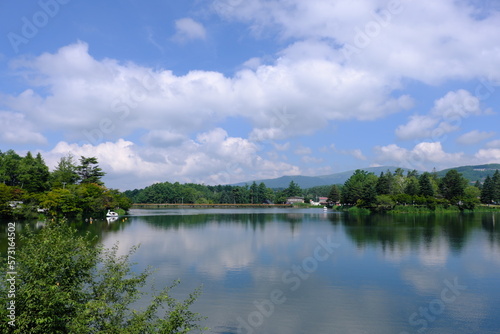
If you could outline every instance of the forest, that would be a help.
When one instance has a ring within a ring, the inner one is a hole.
[[[71,154],[61,158],[54,170],[50,171],[40,153],[34,156],[29,151],[24,158],[12,150],[5,152],[0,152],[0,217],[14,217],[35,218],[41,215],[52,217],[73,217],[83,215],[103,216],[108,209],[121,210],[125,212],[131,207],[131,201],[116,189],[107,189],[101,179],[105,174],[100,167],[95,157],[81,157],[78,162]]]
[[[397,169],[393,172],[387,171],[378,175],[362,170],[356,170],[353,174],[344,184],[324,186],[302,189],[292,180],[286,189],[275,189],[269,188],[263,183],[240,186],[230,185],[219,185],[215,186],[195,184],[185,184],[165,182],[154,184],[143,189],[128,190],[123,193],[134,203],[161,203],[184,204],[190,203],[205,204],[254,204],[285,203],[288,197],[295,196],[304,197],[304,202],[308,204],[311,199],[316,201],[318,197],[328,197],[329,205],[364,208],[373,211],[389,211],[401,206],[423,207],[427,210],[434,210],[438,207],[446,207],[453,206],[461,210],[472,210],[479,204],[493,204],[500,203],[500,174],[497,170],[492,176],[488,176],[483,182],[477,181],[473,184],[454,169],[448,171],[445,176],[440,177],[435,173],[426,172],[419,174],[416,170],[406,172],[402,169]]]

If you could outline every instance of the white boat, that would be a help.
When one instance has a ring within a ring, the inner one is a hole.
[[[118,217],[118,213],[117,213],[113,211],[108,210],[108,213],[107,211],[106,217]]]
[[[323,211],[327,211],[327,207],[325,205],[323,208]]]

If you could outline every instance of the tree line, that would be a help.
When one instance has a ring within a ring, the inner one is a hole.
[[[97,158],[81,156],[78,163],[72,155],[68,155],[60,159],[55,169],[51,172],[39,152],[35,157],[30,151],[23,157],[12,150],[0,153],[0,216],[15,216],[32,217],[42,212],[54,216],[66,216],[66,217],[104,213],[108,209],[120,208],[127,211],[131,204],[128,198],[117,190],[105,188],[102,178],[105,174],[99,166]]]
[[[453,205],[462,210],[468,209],[472,210],[479,203],[489,204],[500,203],[500,175],[498,171],[485,179],[484,184],[478,181],[473,185],[453,168],[442,179],[435,173],[425,172],[420,174],[415,170],[406,172],[400,168],[392,172],[388,170],[378,175],[362,170],[356,170],[353,174],[344,184],[321,186],[303,189],[292,180],[287,188],[269,188],[262,182],[258,184],[254,182],[243,186],[229,185],[218,185],[214,186],[189,183],[185,184],[165,182],[154,184],[143,189],[128,190],[123,193],[134,203],[209,204],[253,204],[272,203],[281,204],[286,202],[288,197],[297,196],[303,197],[306,203],[319,197],[328,197],[328,201],[331,205],[340,204],[344,206],[355,206],[369,209],[373,211],[386,211],[394,209],[398,205],[405,205],[424,206],[432,210],[439,206],[446,206]]]
[[[232,185],[217,185],[213,186],[190,183],[182,184],[178,182],[172,183],[168,182],[156,183],[143,189],[128,190],[123,193],[134,203],[151,203],[160,204],[164,203],[179,204],[254,204],[285,203],[288,197],[295,196],[302,196],[303,191],[293,180],[288,187],[284,189],[275,189],[269,188],[262,182],[258,184],[254,181],[251,185],[238,186]]]
[[[477,204],[500,204],[500,174],[497,170],[482,183],[479,180],[473,185],[454,169],[449,170],[444,177],[439,178],[436,173],[425,172],[420,175],[416,170],[408,171],[405,176],[403,169],[398,169],[394,172],[383,172],[378,176],[363,170],[357,170],[344,184],[340,193],[331,201],[339,201],[343,205],[360,207],[369,209],[373,211],[384,211],[391,210],[398,205],[413,205],[426,206],[431,209],[435,209],[437,205],[450,206],[456,206],[461,210],[473,210]]]

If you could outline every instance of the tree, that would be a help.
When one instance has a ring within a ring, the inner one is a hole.
[[[105,174],[102,170],[98,165],[97,158],[93,157],[87,157],[81,156],[80,165],[76,167],[76,171],[80,178],[80,183],[95,183],[100,185],[104,185],[101,179]]]
[[[488,175],[487,175],[482,188],[480,198],[481,202],[485,204],[490,204],[493,202],[494,194],[494,184],[490,176]]]
[[[427,172],[424,172],[419,178],[419,194],[426,197],[432,197],[436,194],[435,193],[432,180],[433,180],[433,178],[431,174]]]
[[[455,201],[459,200],[463,198],[465,193],[465,189],[469,182],[459,173],[454,169],[450,169],[446,174],[441,180],[439,187],[440,192],[444,198],[450,201]]]
[[[50,174],[49,170],[44,161],[40,153],[37,154],[35,159],[30,152],[28,152],[25,157],[20,160],[19,167],[19,180],[22,188],[29,192],[42,192],[48,190],[49,186],[49,180]]]
[[[333,185],[330,190],[327,200],[330,203],[337,203],[339,200],[340,202],[340,192],[337,185]]]
[[[258,196],[257,197],[257,203],[261,204],[268,199],[267,196],[267,189],[266,185],[262,182],[261,182],[258,187],[257,192]]]
[[[410,196],[414,196],[418,195],[420,191],[419,186],[419,180],[414,176],[408,176],[407,179],[405,188],[404,193],[410,195]]]
[[[259,203],[258,191],[258,187],[255,181],[254,180],[252,184],[250,187],[250,196],[251,204],[258,203]]]
[[[344,184],[342,188],[341,197],[341,201],[343,204],[354,205],[358,202],[358,200],[364,199],[365,200],[369,198],[374,200],[376,194],[375,189],[377,178],[373,173],[369,173],[366,171],[357,169],[353,174]],[[369,193],[365,194],[368,189]]]
[[[389,170],[385,175],[382,171],[377,181],[376,187],[376,191],[378,195],[387,194],[391,194],[391,190],[393,181],[393,175],[391,174]]]
[[[37,234],[31,233],[21,237],[22,246],[16,250],[16,311],[15,326],[10,326],[6,320],[0,322],[0,332],[5,333],[82,333],[187,333],[193,330],[203,330],[198,323],[202,318],[188,309],[200,294],[199,289],[190,294],[186,300],[178,301],[170,296],[170,291],[177,283],[157,293],[148,307],[142,310],[132,310],[131,305],[144,295],[143,288],[152,271],[149,269],[141,273],[135,273],[132,269],[129,260],[134,248],[125,256],[117,256],[118,246],[106,250],[102,245],[95,245],[95,239],[87,236],[79,236],[77,231],[64,223],[50,223]],[[0,301],[4,306],[9,302],[8,298],[9,282],[4,279],[0,281]],[[1,307],[0,312],[1,319],[7,319],[7,307]],[[162,319],[158,311],[163,308],[167,311]],[[1,270],[8,273],[4,259]]]
[[[360,199],[362,201],[358,201],[358,204],[362,207],[369,208],[371,209],[375,207],[377,194],[376,189],[377,178],[373,173],[369,173],[366,177],[365,182],[364,180],[362,191],[362,195]]]
[[[463,209],[470,210],[474,210],[475,206],[479,203],[480,191],[477,187],[469,185],[468,184],[464,190],[464,196],[459,207],[462,211]]]
[[[493,190],[492,192],[493,198],[492,198],[495,203],[500,203],[500,174],[499,170],[496,170],[492,178],[492,186]]]
[[[53,187],[60,187],[64,188],[67,185],[71,185],[77,183],[80,177],[77,172],[77,167],[74,161],[74,157],[70,154],[61,158],[58,163],[51,175],[51,179]]]
[[[8,150],[7,152],[0,154],[0,181],[9,186],[21,186],[21,182],[19,180],[19,168],[22,157],[20,156],[12,150]]]
[[[8,217],[12,215],[12,208],[9,204],[9,202],[14,200],[14,195],[12,187],[6,185],[2,183],[0,183],[0,217]]]
[[[284,192],[287,197],[300,196],[302,196],[302,190],[299,185],[292,180],[293,181],[290,181],[288,188],[285,189]]]

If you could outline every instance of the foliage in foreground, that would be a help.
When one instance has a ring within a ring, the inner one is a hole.
[[[88,236],[78,236],[75,230],[61,223],[53,223],[37,234],[31,233],[20,238],[16,252],[15,311],[15,326],[11,326],[7,321],[7,306],[12,298],[8,299],[9,282],[4,279],[0,281],[0,299],[2,306],[0,310],[0,332],[5,333],[173,333],[187,333],[195,330],[204,331],[198,324],[202,317],[188,309],[200,293],[199,288],[190,294],[186,300],[178,301],[170,295],[170,290],[179,283],[177,282],[154,295],[150,304],[145,309],[137,310],[131,309],[131,305],[145,295],[140,289],[152,273],[150,268],[139,274],[132,271],[129,259],[135,248],[124,256],[119,256],[117,245],[110,249],[105,249]],[[1,268],[3,273],[9,272],[4,259]]]

